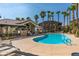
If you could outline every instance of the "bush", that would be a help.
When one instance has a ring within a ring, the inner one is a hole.
[[[73,34],[76,34],[77,30],[76,27],[73,31]]]
[[[79,37],[79,30],[76,31],[76,36]]]
[[[69,28],[67,27],[65,27],[64,30],[65,33],[69,32]]]

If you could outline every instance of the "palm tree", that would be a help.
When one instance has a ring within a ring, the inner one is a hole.
[[[57,11],[56,13],[58,16],[58,21],[59,23],[59,19],[60,11]]]
[[[52,21],[54,21],[54,12],[51,12]]]
[[[50,21],[51,17],[50,19],[51,15],[51,11],[47,11],[48,15],[48,21]]]
[[[31,20],[31,18],[29,17],[26,18],[27,20]]]
[[[71,11],[72,11],[71,7],[68,7],[67,11],[69,14],[68,19],[69,17],[69,24],[70,26],[71,18]],[[70,27],[69,25],[69,32],[71,32]]]
[[[78,3],[73,3],[74,7],[75,5],[76,15],[76,23],[78,23]]]
[[[37,15],[35,15],[34,18],[36,23],[38,24],[38,20],[39,16]]]
[[[60,11],[57,11],[56,13],[58,17],[58,23],[59,23],[59,19]],[[59,26],[58,25],[60,24],[57,24],[58,28],[56,29],[59,30]]]
[[[20,18],[18,17],[16,17],[16,20],[20,20]]]
[[[74,21],[75,17],[74,16],[74,12],[76,8],[75,5],[73,5],[71,6],[72,14],[72,21],[73,19],[72,24],[73,27],[71,28],[73,29],[72,33],[74,33]]]
[[[24,21],[26,19],[22,18],[20,19]]]
[[[46,15],[46,12],[45,11],[41,11],[40,14],[41,17],[43,22],[44,22],[44,19]],[[44,27],[44,24],[41,25]]]
[[[41,17],[43,22],[44,22],[44,19],[46,15],[46,12],[45,11],[41,11],[40,14]]]
[[[67,21],[67,28],[69,24],[69,13],[66,13]]]
[[[51,12],[51,16],[53,22],[54,20],[54,12]],[[51,31],[51,27],[52,27],[50,23],[50,29]],[[56,26],[56,25],[55,24],[55,26]],[[57,27],[56,28],[57,30]]]
[[[78,24],[79,26],[78,19],[78,3],[76,3],[76,29],[77,27],[76,35],[78,31]]]
[[[77,18],[76,22],[78,25],[78,3],[76,3],[76,18]]]
[[[76,27],[75,30],[76,28],[76,34],[78,31],[78,3],[74,3],[73,2],[74,10],[76,10],[76,19],[75,26],[73,23],[73,27]],[[74,28],[73,28],[73,32],[75,32]]]
[[[1,19],[3,17],[1,16],[0,16]]]
[[[69,23],[71,20],[71,11],[72,11],[71,7],[68,7],[67,11],[69,14]]]
[[[66,15],[66,11],[63,11],[62,13],[64,17],[64,26],[65,28],[65,23]]]
[[[63,29],[65,32],[65,23],[66,15],[66,11],[64,11],[62,12],[64,19],[64,24]]]
[[[50,25],[51,15],[51,11],[47,11],[48,15],[48,19],[49,23],[48,22],[49,27],[48,25],[48,30],[50,33],[50,29],[51,23]]]

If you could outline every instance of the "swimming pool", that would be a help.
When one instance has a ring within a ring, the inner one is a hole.
[[[71,39],[65,35],[63,34],[57,33],[53,33],[55,34],[47,34],[41,37],[38,37],[33,39],[35,42],[47,44],[71,44]]]

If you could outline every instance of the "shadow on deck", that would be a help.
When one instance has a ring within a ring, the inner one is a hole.
[[[39,56],[34,54],[28,53],[23,52],[19,51],[14,52],[17,53],[13,56],[23,56],[21,55],[26,56]]]

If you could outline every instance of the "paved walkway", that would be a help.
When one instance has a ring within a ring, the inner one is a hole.
[[[79,52],[79,38],[76,38],[74,35],[70,34],[64,34],[70,37],[72,41],[72,46],[68,46],[64,44],[44,44],[38,43],[33,41],[33,38],[37,37],[35,36],[36,37],[31,37],[25,38],[21,40],[16,40],[12,42],[13,45],[18,48],[22,51],[27,53],[31,53],[36,55],[45,56],[71,56],[71,53],[75,52]]]

